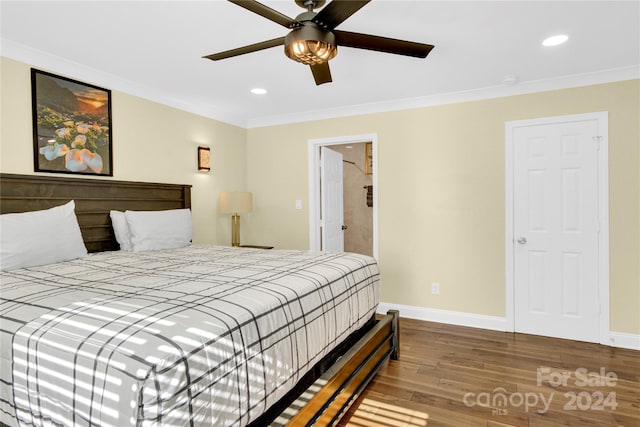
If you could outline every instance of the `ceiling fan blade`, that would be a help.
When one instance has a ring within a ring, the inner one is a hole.
[[[228,0],[228,1],[259,15],[283,26],[290,29],[297,21],[273,9],[254,0]]]
[[[377,51],[402,55],[421,58],[425,58],[433,48],[433,45],[407,41],[365,34],[334,30],[333,32],[335,36],[338,46],[343,46]]]
[[[330,73],[329,62],[324,63],[310,66],[312,72],[317,86],[326,83],[332,82],[331,71]]]
[[[202,57],[205,58],[210,59],[215,61],[241,55],[244,54],[258,51],[281,45],[285,45],[284,44],[285,37],[281,37],[275,39],[269,40],[254,44],[230,50],[214,54],[209,55]]]
[[[372,0],[334,0],[326,6],[311,20],[320,26],[324,26],[331,30],[332,30]]]

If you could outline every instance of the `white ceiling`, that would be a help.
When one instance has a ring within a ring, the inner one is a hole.
[[[178,1],[1,1],[2,55],[96,85],[137,95],[213,118],[246,127],[400,108],[640,77],[640,1],[443,1],[373,0],[337,28],[342,30],[367,33],[436,45],[426,60],[343,47],[330,63],[334,83],[316,86],[308,67],[286,58],[280,47],[215,62],[201,56],[286,35],[287,29],[224,0]],[[264,4],[293,18],[303,11],[291,0],[262,0]],[[569,42],[557,47],[543,48],[540,41],[559,32],[569,35]],[[505,75],[516,75],[519,83],[511,86],[503,84]],[[260,96],[249,93],[252,87],[266,88],[269,94]]]

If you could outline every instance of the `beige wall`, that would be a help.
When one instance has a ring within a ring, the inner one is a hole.
[[[113,129],[113,179],[186,184],[192,184],[192,205],[194,224],[194,242],[230,243],[230,225],[228,216],[217,213],[217,196],[220,191],[231,190],[244,190],[246,186],[246,130],[119,92],[112,91]],[[30,66],[2,57],[0,69],[1,86],[0,123],[0,170],[4,173],[34,174],[32,136]],[[212,172],[208,174],[197,173],[197,145],[207,145],[211,147],[212,159]]]
[[[307,141],[312,139],[374,133],[378,135],[379,199],[379,257],[382,279],[382,302],[393,303],[494,316],[505,316],[505,190],[504,127],[506,121],[601,111],[609,111],[610,258],[611,331],[640,334],[640,172],[640,80],[393,112],[252,129],[248,130],[247,148],[248,188],[256,194],[256,204],[261,207],[251,217],[251,239],[285,248],[309,248]],[[430,294],[430,282],[441,283],[441,295]],[[294,199],[304,200],[304,210],[294,210]]]

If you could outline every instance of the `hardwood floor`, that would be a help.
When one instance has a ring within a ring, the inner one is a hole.
[[[561,426],[640,426],[640,352],[586,343],[530,335],[498,332],[400,318],[400,357],[378,373],[354,406],[338,425],[345,427],[483,426],[492,427],[519,426],[540,427]]]

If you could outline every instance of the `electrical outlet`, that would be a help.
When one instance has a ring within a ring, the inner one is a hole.
[[[433,295],[439,295],[440,293],[440,284],[436,282],[433,282],[431,285],[431,290]]]

